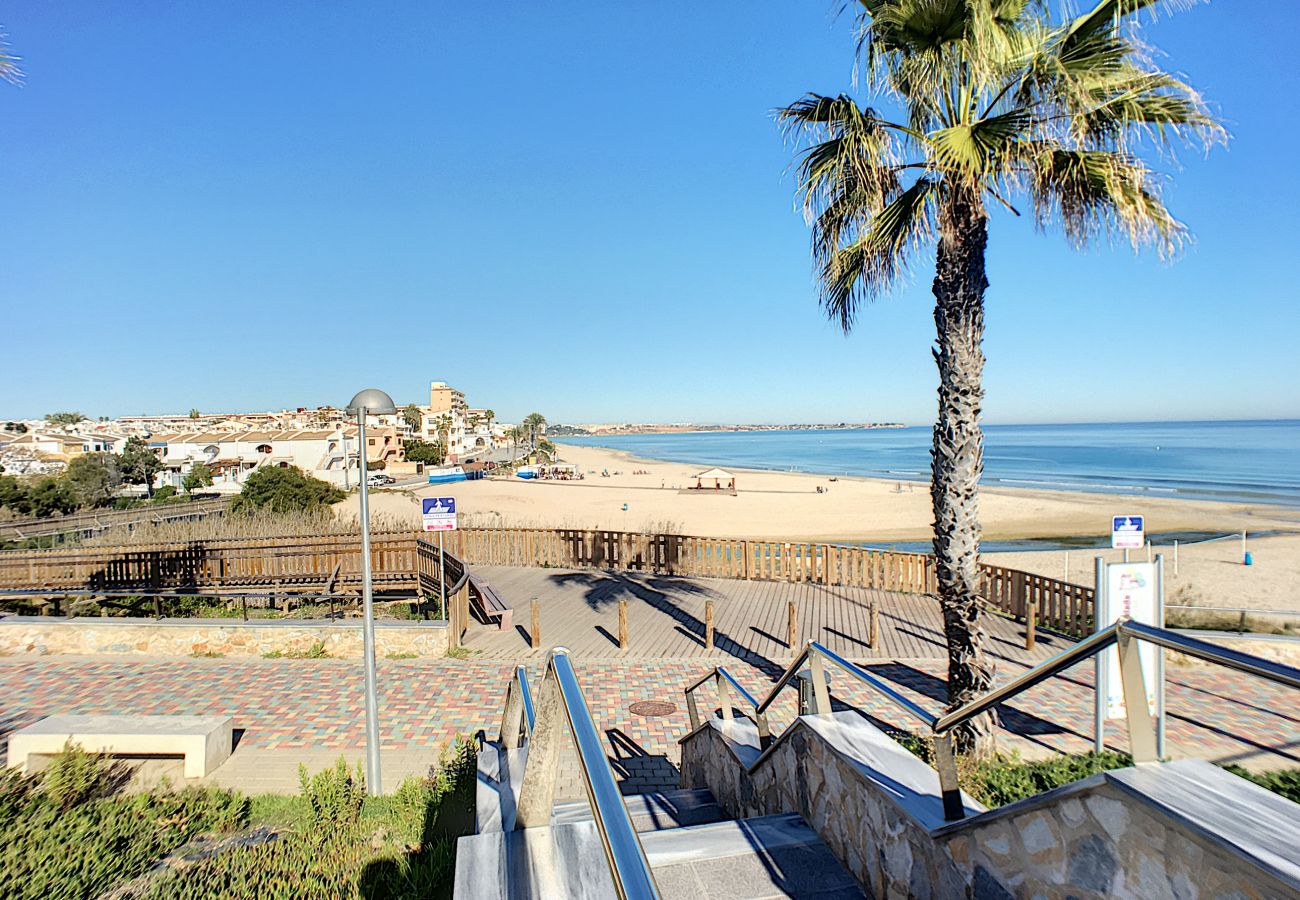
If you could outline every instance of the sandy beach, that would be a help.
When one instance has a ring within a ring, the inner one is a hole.
[[[577,464],[586,477],[580,481],[532,481],[510,478],[373,492],[372,513],[395,522],[418,523],[420,496],[455,495],[465,525],[596,528],[766,539],[848,541],[924,540],[929,537],[932,518],[927,484],[862,478],[736,469],[738,495],[684,492],[704,467],[641,458],[610,449],[560,444],[562,460]],[[1050,491],[987,489],[981,493],[981,516],[987,540],[1108,534],[1112,514],[1144,514],[1150,533],[1177,531],[1300,531],[1300,511],[1271,506]],[[1231,540],[1180,546],[1178,576],[1172,573],[1172,547],[1156,547],[1167,556],[1170,601],[1181,589],[1184,599],[1200,604],[1285,609],[1300,608],[1300,534],[1250,540],[1255,566],[1241,566],[1240,542]],[[1064,552],[987,553],[987,561],[1058,577],[1064,573]],[[1093,559],[1101,551],[1081,550],[1069,553],[1070,577],[1076,583],[1091,584]],[[355,514],[355,495],[339,511]]]

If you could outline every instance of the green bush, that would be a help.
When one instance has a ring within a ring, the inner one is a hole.
[[[1097,773],[1132,765],[1132,758],[1126,754],[1105,751],[1063,755],[1039,761],[1023,761],[1016,755],[997,755],[989,759],[972,763],[967,775],[967,790],[979,801],[989,807],[1002,806],[1084,778]]]
[[[97,798],[109,796],[121,786],[129,774],[120,764],[111,763],[101,756],[95,755],[68,741],[42,774],[41,778],[43,791],[47,800],[58,809],[65,810]]]
[[[297,467],[272,467],[256,470],[246,481],[240,493],[233,502],[231,508],[232,512],[247,512],[258,509],[264,509],[278,513],[298,511],[308,511],[339,502],[347,497],[344,492],[326,482],[307,475]]]
[[[300,792],[310,808],[314,826],[321,832],[352,826],[358,821],[366,793],[364,776],[359,763],[354,773],[349,771],[346,761],[341,756],[333,768],[324,770],[310,777],[305,765],[299,764]]]
[[[244,822],[248,802],[230,792],[212,788],[188,788],[182,791],[160,790],[126,796],[104,795],[120,783],[120,769],[101,758],[78,751],[59,755],[42,776],[23,776],[7,771],[0,779],[0,824],[5,827],[6,841],[0,849],[0,897],[16,900],[94,897],[146,871],[163,855],[203,832],[229,830]]]
[[[1296,803],[1300,803],[1300,768],[1278,770],[1262,773],[1252,773],[1235,764],[1230,764],[1223,767],[1228,771],[1253,782]]]
[[[187,868],[171,870],[151,885],[148,900],[225,900],[229,898],[338,898],[342,900],[408,897],[451,897],[456,837],[472,830],[475,775],[473,743],[459,741],[444,753],[438,773],[429,779],[408,778],[391,797],[365,797],[359,771],[355,776],[341,759],[333,768],[310,778],[300,769],[301,798],[260,798],[256,806],[270,818],[295,825],[273,842],[216,855]]]

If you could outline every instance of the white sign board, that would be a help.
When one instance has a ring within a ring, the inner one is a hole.
[[[1097,612],[1097,630],[1105,629],[1123,616],[1144,624],[1159,626],[1156,565],[1151,562],[1106,564],[1106,583],[1103,602]],[[1103,651],[1106,718],[1119,718],[1125,716],[1125,709],[1117,646]],[[1139,646],[1139,655],[1151,710],[1155,712],[1157,672],[1157,646],[1143,640]]]
[[[437,497],[433,498],[422,498],[422,515],[424,531],[436,531],[455,530],[457,526],[455,498],[451,497]]]
[[[1112,549],[1141,549],[1144,545],[1144,516],[1114,516],[1112,522]]]

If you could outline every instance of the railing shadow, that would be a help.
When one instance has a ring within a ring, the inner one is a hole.
[[[636,577],[624,573],[581,571],[552,573],[547,579],[557,586],[580,585],[584,587],[584,599],[590,608],[599,610],[626,598],[637,600],[674,620],[678,628],[692,635],[702,645],[706,629],[703,621],[673,602],[667,591],[696,595],[708,595],[713,593],[709,588],[689,580],[654,576]],[[775,678],[784,668],[726,633],[715,628],[714,648]]]

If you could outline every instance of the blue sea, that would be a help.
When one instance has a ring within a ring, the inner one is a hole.
[[[1300,420],[1236,421],[986,426],[984,485],[992,487],[1066,490],[1271,504],[1300,508]],[[931,429],[927,427],[817,431],[713,432],[561,438],[562,443],[607,447],[650,458],[694,464],[929,481]]]

